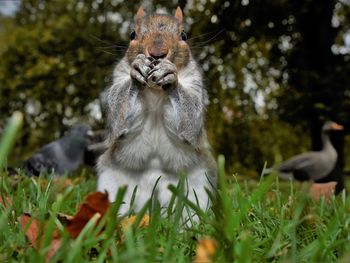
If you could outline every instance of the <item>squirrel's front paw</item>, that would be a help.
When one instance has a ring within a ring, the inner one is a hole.
[[[163,87],[161,88],[166,89],[169,87],[175,87],[177,84],[178,79],[177,76],[177,69],[175,65],[170,61],[166,59],[161,59],[163,60],[155,60],[150,64],[154,65],[153,69],[148,73],[149,75],[147,79],[148,82],[154,83],[158,86]]]
[[[143,54],[139,54],[132,63],[131,65],[131,69],[130,73],[132,78],[134,79],[138,82],[144,85],[147,85],[147,78],[149,74],[149,73],[153,67],[152,63],[154,60],[150,58],[148,58]]]

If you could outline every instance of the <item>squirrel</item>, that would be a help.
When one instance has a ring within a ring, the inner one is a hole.
[[[188,200],[197,204],[204,210],[208,208],[210,202],[206,189],[213,190],[217,184],[216,163],[212,155],[204,126],[206,105],[208,104],[208,95],[203,86],[202,74],[192,56],[189,46],[186,42],[187,36],[184,30],[182,9],[178,7],[174,15],[156,14],[147,15],[141,6],[134,19],[134,29],[131,33],[129,45],[125,55],[115,67],[113,72],[112,85],[108,88],[106,98],[108,137],[106,141],[107,150],[100,156],[97,165],[98,176],[97,191],[107,191],[111,202],[115,201],[116,193],[120,187],[127,185],[124,203],[118,212],[124,215],[128,210],[136,186],[136,191],[133,208],[140,209],[151,196],[155,189],[156,197],[162,207],[166,207],[171,198],[172,194],[168,188],[169,184],[177,185],[181,175],[186,174],[185,189]]]

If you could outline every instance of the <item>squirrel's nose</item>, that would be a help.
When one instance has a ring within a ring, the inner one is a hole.
[[[155,59],[162,59],[166,57],[168,53],[168,50],[166,49],[161,49],[151,48],[149,49],[148,50],[149,56],[153,57]]]

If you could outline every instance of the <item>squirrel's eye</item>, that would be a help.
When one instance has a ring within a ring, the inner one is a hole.
[[[187,39],[187,35],[184,30],[183,32],[182,30],[181,35],[181,39],[184,41],[188,40]]]
[[[130,40],[134,40],[136,37],[136,32],[134,31],[132,31],[130,35]]]

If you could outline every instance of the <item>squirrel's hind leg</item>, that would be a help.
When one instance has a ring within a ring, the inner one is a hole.
[[[123,203],[119,209],[118,214],[121,215],[125,215],[130,209],[130,204],[134,190],[137,185],[137,183],[134,178],[124,171],[116,168],[106,167],[99,174],[97,185],[97,191],[103,192],[107,191],[109,198],[109,202],[114,202],[118,191],[122,187],[127,186],[126,192],[123,199]]]

